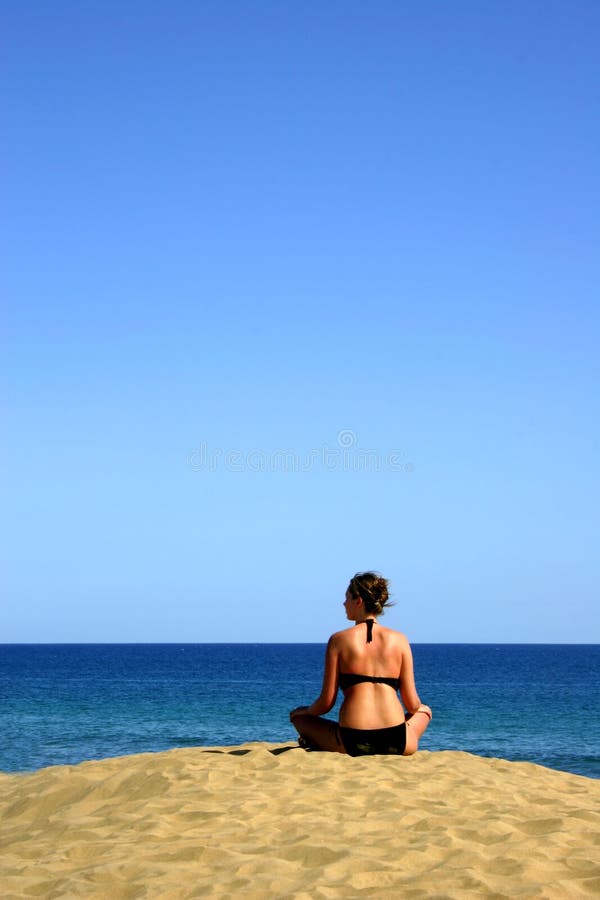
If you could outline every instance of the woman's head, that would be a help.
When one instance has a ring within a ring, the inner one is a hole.
[[[351,578],[347,591],[351,597],[361,599],[363,603],[366,612],[375,616],[383,614],[384,610],[384,606],[389,605],[388,581],[376,572],[365,572],[358,573]]]

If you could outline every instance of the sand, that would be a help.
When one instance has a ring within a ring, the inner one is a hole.
[[[463,752],[420,752],[412,757],[350,758],[342,755],[304,752],[295,746],[256,743],[239,747],[181,749],[47,768],[31,774],[0,775],[0,893],[3,898],[22,897],[184,898],[195,897],[395,898],[540,897],[600,897],[600,781],[559,772],[531,764],[480,758]]]

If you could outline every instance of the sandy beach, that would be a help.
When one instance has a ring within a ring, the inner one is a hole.
[[[379,897],[586,897],[600,895],[600,782],[528,764],[481,758],[461,752],[421,752],[410,758],[376,757],[354,759],[336,754],[306,753],[295,746],[254,743],[238,747],[182,749],[47,768],[31,774],[0,775],[1,877],[2,897],[189,897],[218,896],[322,898]]]

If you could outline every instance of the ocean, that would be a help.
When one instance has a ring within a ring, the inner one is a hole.
[[[15,772],[112,756],[195,746],[230,745],[251,741],[288,742],[297,739],[287,714],[293,707],[311,702],[320,692],[325,645],[318,644],[111,644],[15,645],[0,645],[0,771]],[[526,761],[594,778],[600,777],[600,645],[414,644],[416,683],[422,700],[433,708],[434,718],[420,745],[423,750],[462,750],[484,756]],[[337,717],[338,704],[329,717]]]

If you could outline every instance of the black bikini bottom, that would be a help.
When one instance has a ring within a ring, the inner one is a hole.
[[[373,755],[377,754],[390,755],[403,755],[406,745],[406,722],[395,726],[379,729],[356,729],[339,726],[340,737],[349,756]]]

